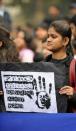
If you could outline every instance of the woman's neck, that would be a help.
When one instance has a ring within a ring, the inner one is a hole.
[[[66,58],[67,56],[66,52],[56,52],[52,53],[52,58],[55,59],[60,60]]]

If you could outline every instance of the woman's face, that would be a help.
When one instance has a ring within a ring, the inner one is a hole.
[[[17,35],[16,39],[14,40],[17,50],[19,51],[25,48],[26,48],[26,44],[24,40],[24,32],[22,31],[20,31]]]
[[[17,36],[19,38],[24,38],[24,32],[22,31],[20,31]]]
[[[57,32],[56,31],[54,27],[50,27],[48,31],[47,45],[47,49],[53,52],[55,52],[64,48],[64,43],[63,45],[64,41],[64,38]]]
[[[36,37],[41,40],[45,39],[47,36],[47,30],[40,27],[36,30]]]

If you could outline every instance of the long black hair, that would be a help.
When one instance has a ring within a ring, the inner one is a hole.
[[[11,40],[9,31],[4,28],[5,27],[0,27],[0,42],[2,42],[2,44],[0,48],[0,63],[3,62],[1,63],[10,62],[19,62],[18,56],[18,52],[17,51],[14,43],[13,40]]]

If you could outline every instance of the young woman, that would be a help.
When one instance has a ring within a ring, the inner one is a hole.
[[[46,61],[48,62],[52,62],[55,66],[57,70],[57,72],[55,72],[55,84],[56,92],[57,102],[58,112],[66,112],[67,110],[67,104],[68,96],[73,95],[74,89],[70,86],[69,85],[69,66],[72,59],[73,58],[72,55],[70,55],[66,53],[67,51],[67,47],[70,46],[71,34],[71,30],[69,25],[66,21],[62,20],[58,20],[51,23],[51,24],[48,31],[47,45],[47,49],[51,51],[52,51],[52,57],[51,55],[47,57]]]
[[[20,30],[18,33],[18,34],[14,42],[15,42],[15,45],[19,53],[19,58],[22,63],[27,62],[33,62],[34,58],[34,53],[32,49],[32,41],[33,37],[30,33],[25,31],[26,30]]]

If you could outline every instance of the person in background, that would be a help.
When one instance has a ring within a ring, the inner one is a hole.
[[[43,22],[41,23],[36,27],[35,32],[35,39],[37,48],[37,52],[42,52],[42,41],[46,40],[47,36],[48,25],[45,23]]]
[[[71,40],[75,40],[76,38],[76,15],[74,15],[70,20],[70,25],[72,32],[72,36]]]
[[[74,2],[70,4],[69,9],[69,13],[67,13],[71,15],[69,16],[70,18],[74,16],[75,14],[76,16],[76,3]]]
[[[76,40],[74,40],[70,43],[72,44],[72,48],[75,60],[76,58]]]
[[[3,22],[2,20],[3,25],[7,30],[11,31],[12,29],[12,21],[11,17],[9,13],[6,9],[4,5],[4,4],[3,0],[0,0],[0,15],[3,19]]]
[[[0,27],[0,63],[3,62],[1,63],[12,62],[18,62],[19,61],[18,58],[18,53],[15,47],[13,40],[11,39],[10,32],[5,28],[1,26]]]
[[[0,63],[9,63],[16,62],[20,62],[18,58],[18,53],[16,49],[13,41],[11,40],[9,31],[4,28],[1,26],[0,29]],[[3,95],[3,91],[1,85],[0,86],[0,112],[6,111],[5,110],[4,102]]]
[[[41,22],[43,23],[40,23],[37,27],[35,31],[35,37],[33,41],[34,44],[36,48],[35,51],[35,56],[34,61],[37,62],[41,61],[46,58],[46,56],[50,54],[50,50],[49,52],[46,48],[46,46],[47,32],[49,27],[47,23],[45,22]],[[41,56],[41,57],[40,58],[40,56]]]
[[[16,48],[19,53],[19,58],[21,62],[33,62],[34,58],[34,53],[32,49],[32,40],[33,38],[30,33],[24,30],[20,30],[17,35],[16,39],[14,40]]]
[[[76,41],[73,41],[73,45],[72,43],[74,53],[74,57],[72,61],[71,62],[70,66],[69,75],[70,85],[74,88],[74,92],[72,96],[69,97],[68,101],[68,105],[67,112],[72,113],[76,113]]]
[[[48,13],[52,21],[53,21],[60,18],[61,14],[61,11],[59,6],[54,4],[52,5],[50,5],[48,9]]]
[[[47,16],[43,19],[43,23],[44,22],[48,24],[49,27],[51,23],[52,22],[54,22],[52,21],[62,19],[63,15],[62,15],[60,6],[59,6],[56,4],[51,4],[48,9],[48,11]]]
[[[71,38],[71,29],[68,23],[69,22],[67,22],[63,20],[59,20],[52,22],[48,30],[47,47],[48,50],[52,51],[52,55],[48,56],[46,59],[46,61],[54,64],[56,68],[57,72],[55,72],[55,82],[56,94],[57,102],[58,112],[67,112],[67,108],[68,104],[67,105],[68,99],[68,97],[72,95],[73,95],[74,91],[74,88],[70,86],[69,81],[69,67],[71,62],[73,58],[71,55],[66,53],[68,45],[69,46],[70,46]]]

